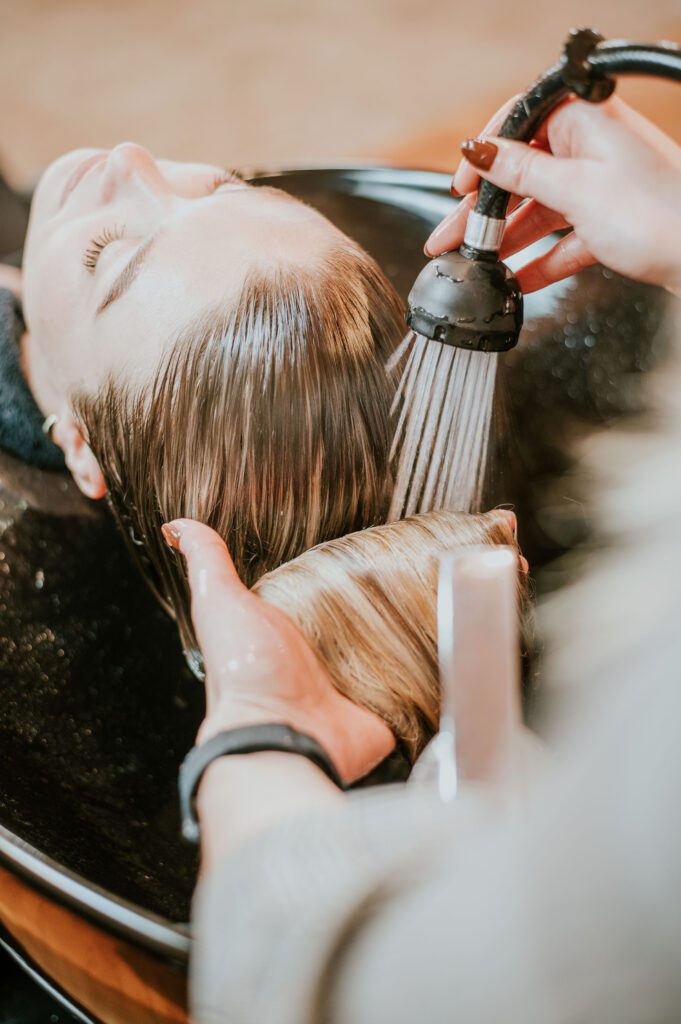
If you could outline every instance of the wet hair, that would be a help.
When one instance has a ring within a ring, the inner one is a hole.
[[[208,524],[225,540],[244,583],[251,585],[263,574],[318,543],[386,520],[392,484],[388,460],[391,437],[390,409],[396,384],[385,364],[404,334],[403,310],[395,292],[372,257],[344,236],[311,266],[303,268],[283,265],[249,273],[237,301],[230,308],[211,311],[175,340],[151,382],[140,385],[111,378],[94,394],[73,395],[73,410],[105,477],[109,503],[143,572],[160,600],[176,619],[185,651],[196,647],[189,610],[189,592],[181,560],[162,542],[161,523],[186,516]]]
[[[436,597],[439,557],[446,552],[474,544],[516,544],[511,523],[501,511],[479,514],[432,512],[359,532],[320,545],[261,578],[253,589],[263,599],[287,613],[306,638],[341,693],[380,715],[389,725],[413,762],[437,729],[440,709],[436,619]],[[518,585],[521,625],[527,605],[527,575],[519,570]]]

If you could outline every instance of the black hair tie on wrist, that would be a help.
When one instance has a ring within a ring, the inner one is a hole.
[[[271,751],[294,753],[307,758],[323,771],[332,782],[342,790],[346,789],[330,757],[312,737],[283,724],[274,723],[238,728],[221,732],[203,744],[193,747],[186,756],[179,770],[178,785],[183,837],[190,842],[198,843],[200,834],[194,799],[203,774],[212,761],[222,756]]]

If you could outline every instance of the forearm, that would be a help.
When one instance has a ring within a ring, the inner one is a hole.
[[[202,869],[206,873],[243,843],[279,824],[314,809],[330,805],[341,798],[341,792],[316,766],[304,757],[285,753],[268,751],[259,753],[219,758],[210,765],[204,775],[198,792],[197,807],[201,827]]]

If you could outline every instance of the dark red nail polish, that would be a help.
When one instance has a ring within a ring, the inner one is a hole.
[[[450,192],[453,197],[458,197],[459,193],[454,183],[454,178],[452,178],[450,185]]]
[[[474,166],[480,170],[489,170],[494,162],[498,152],[498,147],[489,141],[476,139],[467,139],[461,145],[461,151],[464,157]]]
[[[173,526],[167,523],[162,525],[161,531],[165,541],[170,547],[176,550],[180,550],[180,532]]]

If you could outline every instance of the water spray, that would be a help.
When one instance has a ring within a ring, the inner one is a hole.
[[[431,259],[418,276],[408,297],[407,323],[414,333],[421,370],[414,368],[414,349],[405,370],[399,400],[405,404],[395,437],[394,454],[400,453],[391,517],[437,508],[472,511],[480,507],[490,431],[497,355],[516,346],[523,321],[523,296],[517,279],[499,258],[510,194],[483,179],[473,211],[469,215],[461,248]],[[625,41],[606,41],[593,29],[572,30],[559,61],[545,72],[517,101],[498,132],[499,136],[529,143],[551,111],[571,93],[593,104],[606,100],[615,90],[614,76],[640,74],[681,81],[681,48],[674,43],[642,44]],[[456,351],[445,360],[437,351],[448,347]]]

